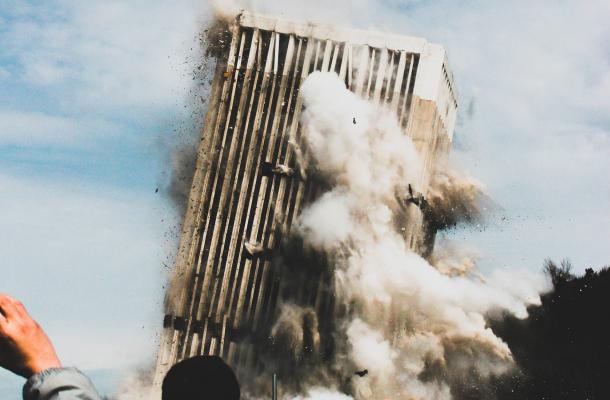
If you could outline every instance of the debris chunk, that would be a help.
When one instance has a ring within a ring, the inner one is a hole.
[[[427,202],[423,194],[419,192],[415,192],[412,187],[411,184],[408,184],[408,194],[405,200],[407,204],[408,203],[411,203],[415,205],[419,208],[422,209],[426,207],[427,206]]]
[[[258,242],[248,241],[244,241],[244,246],[246,250],[251,256],[255,256],[263,254],[265,249],[262,243]]]
[[[286,165],[282,164],[277,164],[272,170],[273,173],[284,176],[288,176],[289,177],[294,175],[294,170]]]
[[[278,164],[274,165],[268,162],[264,162],[262,166],[262,173],[267,176],[275,174],[276,175],[291,177],[293,176],[295,172],[294,169],[284,164]]]

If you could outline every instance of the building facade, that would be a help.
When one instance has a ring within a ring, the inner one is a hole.
[[[273,261],[284,237],[290,234],[303,206],[321,190],[313,178],[304,179],[297,173],[301,136],[299,122],[302,105],[298,87],[312,71],[334,71],[352,92],[392,109],[405,133],[411,137],[425,164],[422,175],[413,188],[424,195],[437,158],[449,150],[456,118],[457,99],[444,48],[420,38],[345,29],[311,24],[300,24],[266,16],[242,13],[228,27],[230,44],[219,52],[189,200],[183,224],[175,273],[166,301],[166,313],[157,366],[158,377],[180,359],[199,354],[219,355],[236,367],[256,364],[258,344],[268,338],[278,299],[287,294],[316,310],[321,326],[332,316],[334,304],[328,283],[333,279],[328,271],[290,271],[292,278],[288,281]],[[409,225],[403,236],[412,248],[423,253],[434,237],[433,232],[424,232],[423,216],[419,207],[406,205]]]

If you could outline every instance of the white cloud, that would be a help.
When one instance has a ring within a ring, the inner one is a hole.
[[[181,100],[180,95],[190,83],[189,66],[184,64],[188,55],[197,51],[198,18],[203,7],[196,1],[161,2],[150,2],[138,1],[128,3],[115,1],[101,2],[55,1],[30,8],[18,3],[6,9],[16,15],[16,21],[9,24],[0,42],[8,55],[13,57],[19,62],[20,68],[18,75],[25,84],[37,86],[62,86],[64,95],[60,99],[64,106],[72,108],[82,108],[83,104],[95,104],[99,111],[108,108],[116,110],[121,107],[171,107]]]
[[[82,147],[89,146],[101,138],[109,139],[118,135],[121,130],[120,126],[102,119],[74,118],[58,116],[35,112],[5,111],[0,109],[0,146],[13,145],[27,147],[43,146]]]
[[[38,178],[26,178],[0,173],[0,235],[1,271],[0,290],[19,297],[48,331],[64,361],[85,368],[118,368],[149,360],[155,349],[155,336],[161,325],[165,264],[172,265],[168,257],[176,247],[176,238],[167,233],[175,218],[166,202],[151,193],[139,193],[133,188],[121,188],[68,181],[60,175],[53,183],[44,179],[45,170],[39,169]],[[113,145],[130,144],[130,135],[175,117],[191,84],[190,61],[198,53],[196,38],[200,5],[198,1],[163,2],[97,2],[57,1],[32,5],[19,1],[2,1],[0,13],[10,13],[10,17],[0,21],[0,45],[3,61],[11,62],[10,87],[18,86],[19,91],[0,91],[0,131],[0,146],[61,146],[70,157],[92,147],[113,157],[107,146],[111,139],[116,141]],[[58,163],[55,154],[44,160],[50,164]],[[0,78],[8,78],[8,70],[1,69]]]
[[[605,22],[610,16],[610,4],[598,0],[585,3],[562,2],[495,2],[458,4],[446,1],[421,4],[410,11],[406,25],[410,31],[446,45],[462,97],[462,122],[458,136],[468,150],[454,152],[461,164],[488,184],[494,199],[503,206],[512,226],[490,227],[476,238],[465,238],[481,245],[482,250],[500,263],[539,268],[544,257],[572,257],[578,270],[588,266],[601,266],[610,260],[606,236],[610,206],[603,199],[610,196],[610,156],[610,121],[607,111],[610,106],[610,58],[607,54],[607,45],[610,41],[610,28]],[[475,115],[470,120],[464,113],[471,98],[475,100]]]

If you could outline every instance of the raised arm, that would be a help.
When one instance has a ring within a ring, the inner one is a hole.
[[[9,296],[0,294],[0,366],[28,379],[24,388],[23,395],[25,400],[68,400],[72,399],[91,400],[99,400],[100,398],[89,379],[75,368],[63,368],[51,342],[41,327],[30,316],[21,302]]]

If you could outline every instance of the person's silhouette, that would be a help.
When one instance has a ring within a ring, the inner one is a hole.
[[[162,389],[162,400],[239,400],[240,396],[240,389],[238,381],[233,370],[220,357],[214,356],[196,356],[179,362],[170,369],[163,380]]]

